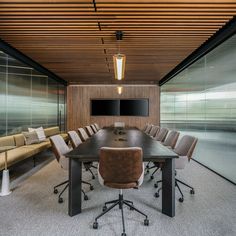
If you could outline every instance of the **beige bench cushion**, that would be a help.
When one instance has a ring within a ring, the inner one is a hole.
[[[64,133],[59,134],[62,136],[64,140],[68,140],[69,136],[68,138],[68,134]]]
[[[0,140],[0,144],[1,148],[3,146],[15,146],[15,144],[14,137],[12,136],[8,136],[4,137],[1,137]]]
[[[37,153],[38,153],[47,149],[51,147],[50,141],[46,140],[48,141],[44,141],[40,143],[36,144],[27,145],[26,147],[32,149]]]
[[[15,144],[17,147],[24,146],[25,145],[25,141],[24,136],[23,134],[16,134],[15,136],[14,134]]]
[[[52,127],[48,128],[44,129],[44,130],[46,137],[49,137],[60,133],[59,127]]]
[[[17,148],[16,148],[12,150],[8,151],[8,158],[7,163],[8,161],[8,166],[10,166],[20,161],[32,156],[33,155],[37,153],[37,150],[30,148],[29,148],[26,146],[22,146]],[[5,153],[0,153],[0,170],[4,169],[5,161]]]

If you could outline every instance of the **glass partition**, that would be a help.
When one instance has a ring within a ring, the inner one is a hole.
[[[29,127],[37,127],[41,126],[45,127],[58,126],[62,123],[61,130],[65,131],[65,91],[66,89],[64,85],[60,84],[56,81],[28,66],[3,52],[0,51],[0,136],[2,136],[19,133],[25,130]],[[63,114],[59,120],[59,106],[63,107]]]
[[[236,65],[236,35],[229,39],[183,71],[161,87],[161,125],[173,129],[181,130],[182,134],[186,133],[194,135],[199,139],[194,156],[195,159],[226,178],[236,183]]]

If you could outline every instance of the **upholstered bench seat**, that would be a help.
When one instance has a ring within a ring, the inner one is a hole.
[[[44,130],[46,137],[47,137],[45,141],[36,144],[26,145],[25,144],[25,140],[23,134],[18,134],[2,137],[0,137],[0,146],[16,146],[16,148],[8,151],[8,158],[7,163],[8,167],[12,166],[18,162],[28,158],[45,150],[46,150],[51,147],[50,140],[49,142],[49,137],[53,136],[54,135],[60,134],[66,142],[68,139],[68,135],[65,133],[60,133],[59,127],[51,127],[44,129]],[[0,170],[3,170],[5,165],[5,153],[0,153]]]

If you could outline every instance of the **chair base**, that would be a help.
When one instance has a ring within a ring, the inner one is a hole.
[[[62,195],[68,187],[69,185],[69,180],[68,180],[66,181],[65,181],[55,186],[54,187],[54,194],[57,194],[58,193],[58,189],[57,188],[61,186],[65,185],[65,186],[58,196],[58,203],[63,203],[64,199],[63,201]],[[84,199],[84,200],[88,200],[89,199],[87,195],[86,194],[82,188],[81,192],[83,193]],[[85,181],[83,181],[81,182],[90,186],[90,190],[93,190],[94,189],[92,185],[89,183]]]
[[[181,195],[180,199],[179,197],[179,202],[181,202],[181,204],[184,200],[184,196],[180,187],[178,183],[179,183],[189,188],[190,188],[190,194],[195,194],[195,191],[193,187],[181,181],[176,178],[175,181],[175,185],[178,189]],[[153,195],[157,198],[160,196],[160,192],[162,189],[163,188],[159,188],[157,192]],[[157,181],[154,185],[154,187],[158,188],[156,187],[158,187],[158,183],[162,182],[162,180]]]
[[[141,214],[145,217],[144,221],[144,225],[146,226],[150,225],[149,224],[148,216],[133,206],[133,202],[128,200],[123,199],[123,196],[122,191],[121,189],[118,199],[112,201],[106,202],[103,208],[103,212],[95,218],[95,220],[93,224],[93,228],[96,229],[98,228],[98,224],[97,220],[108,212],[116,206],[118,205],[120,210],[121,210],[122,218],[123,233],[120,235],[125,236],[126,236],[125,229],[125,225],[124,216],[123,207],[124,205],[128,206],[130,210],[133,210]],[[113,204],[108,208],[107,209],[107,205],[109,205],[109,204]]]

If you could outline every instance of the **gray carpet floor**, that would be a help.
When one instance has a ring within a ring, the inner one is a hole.
[[[86,185],[83,187],[89,197],[89,201],[83,201],[83,210],[82,214],[72,217],[67,215],[68,201],[67,191],[64,195],[64,203],[58,205],[57,196],[53,194],[52,187],[67,178],[67,173],[61,170],[56,161],[52,160],[51,162],[42,163],[22,176],[13,180],[12,185],[14,189],[13,193],[9,196],[0,198],[0,235],[3,236],[62,236],[66,235],[73,236],[113,236],[121,235],[122,229],[120,210],[117,208],[111,211],[99,220],[99,228],[96,230],[92,229],[93,218],[101,212],[103,203],[106,201],[116,199],[119,191],[100,186],[97,179],[92,180],[88,172],[84,172],[83,179],[91,182],[94,186],[94,191],[90,191]],[[178,171],[178,178],[183,180],[194,186],[196,191],[195,195],[190,195],[188,189],[182,187],[185,196],[185,200],[182,204],[178,202],[179,194],[176,190],[176,215],[173,219],[161,213],[161,198],[156,199],[153,195],[156,189],[153,186],[154,181],[149,181],[149,175],[145,176],[145,181],[139,190],[128,190],[124,191],[125,198],[133,201],[136,207],[148,214],[151,223],[148,227],[143,225],[143,217],[137,213],[126,208],[125,213],[126,229],[127,235],[138,236],[148,235],[175,236],[236,236],[236,187],[215,174],[196,163],[193,161],[188,164],[184,171]],[[156,179],[160,179],[160,174],[156,174]]]

